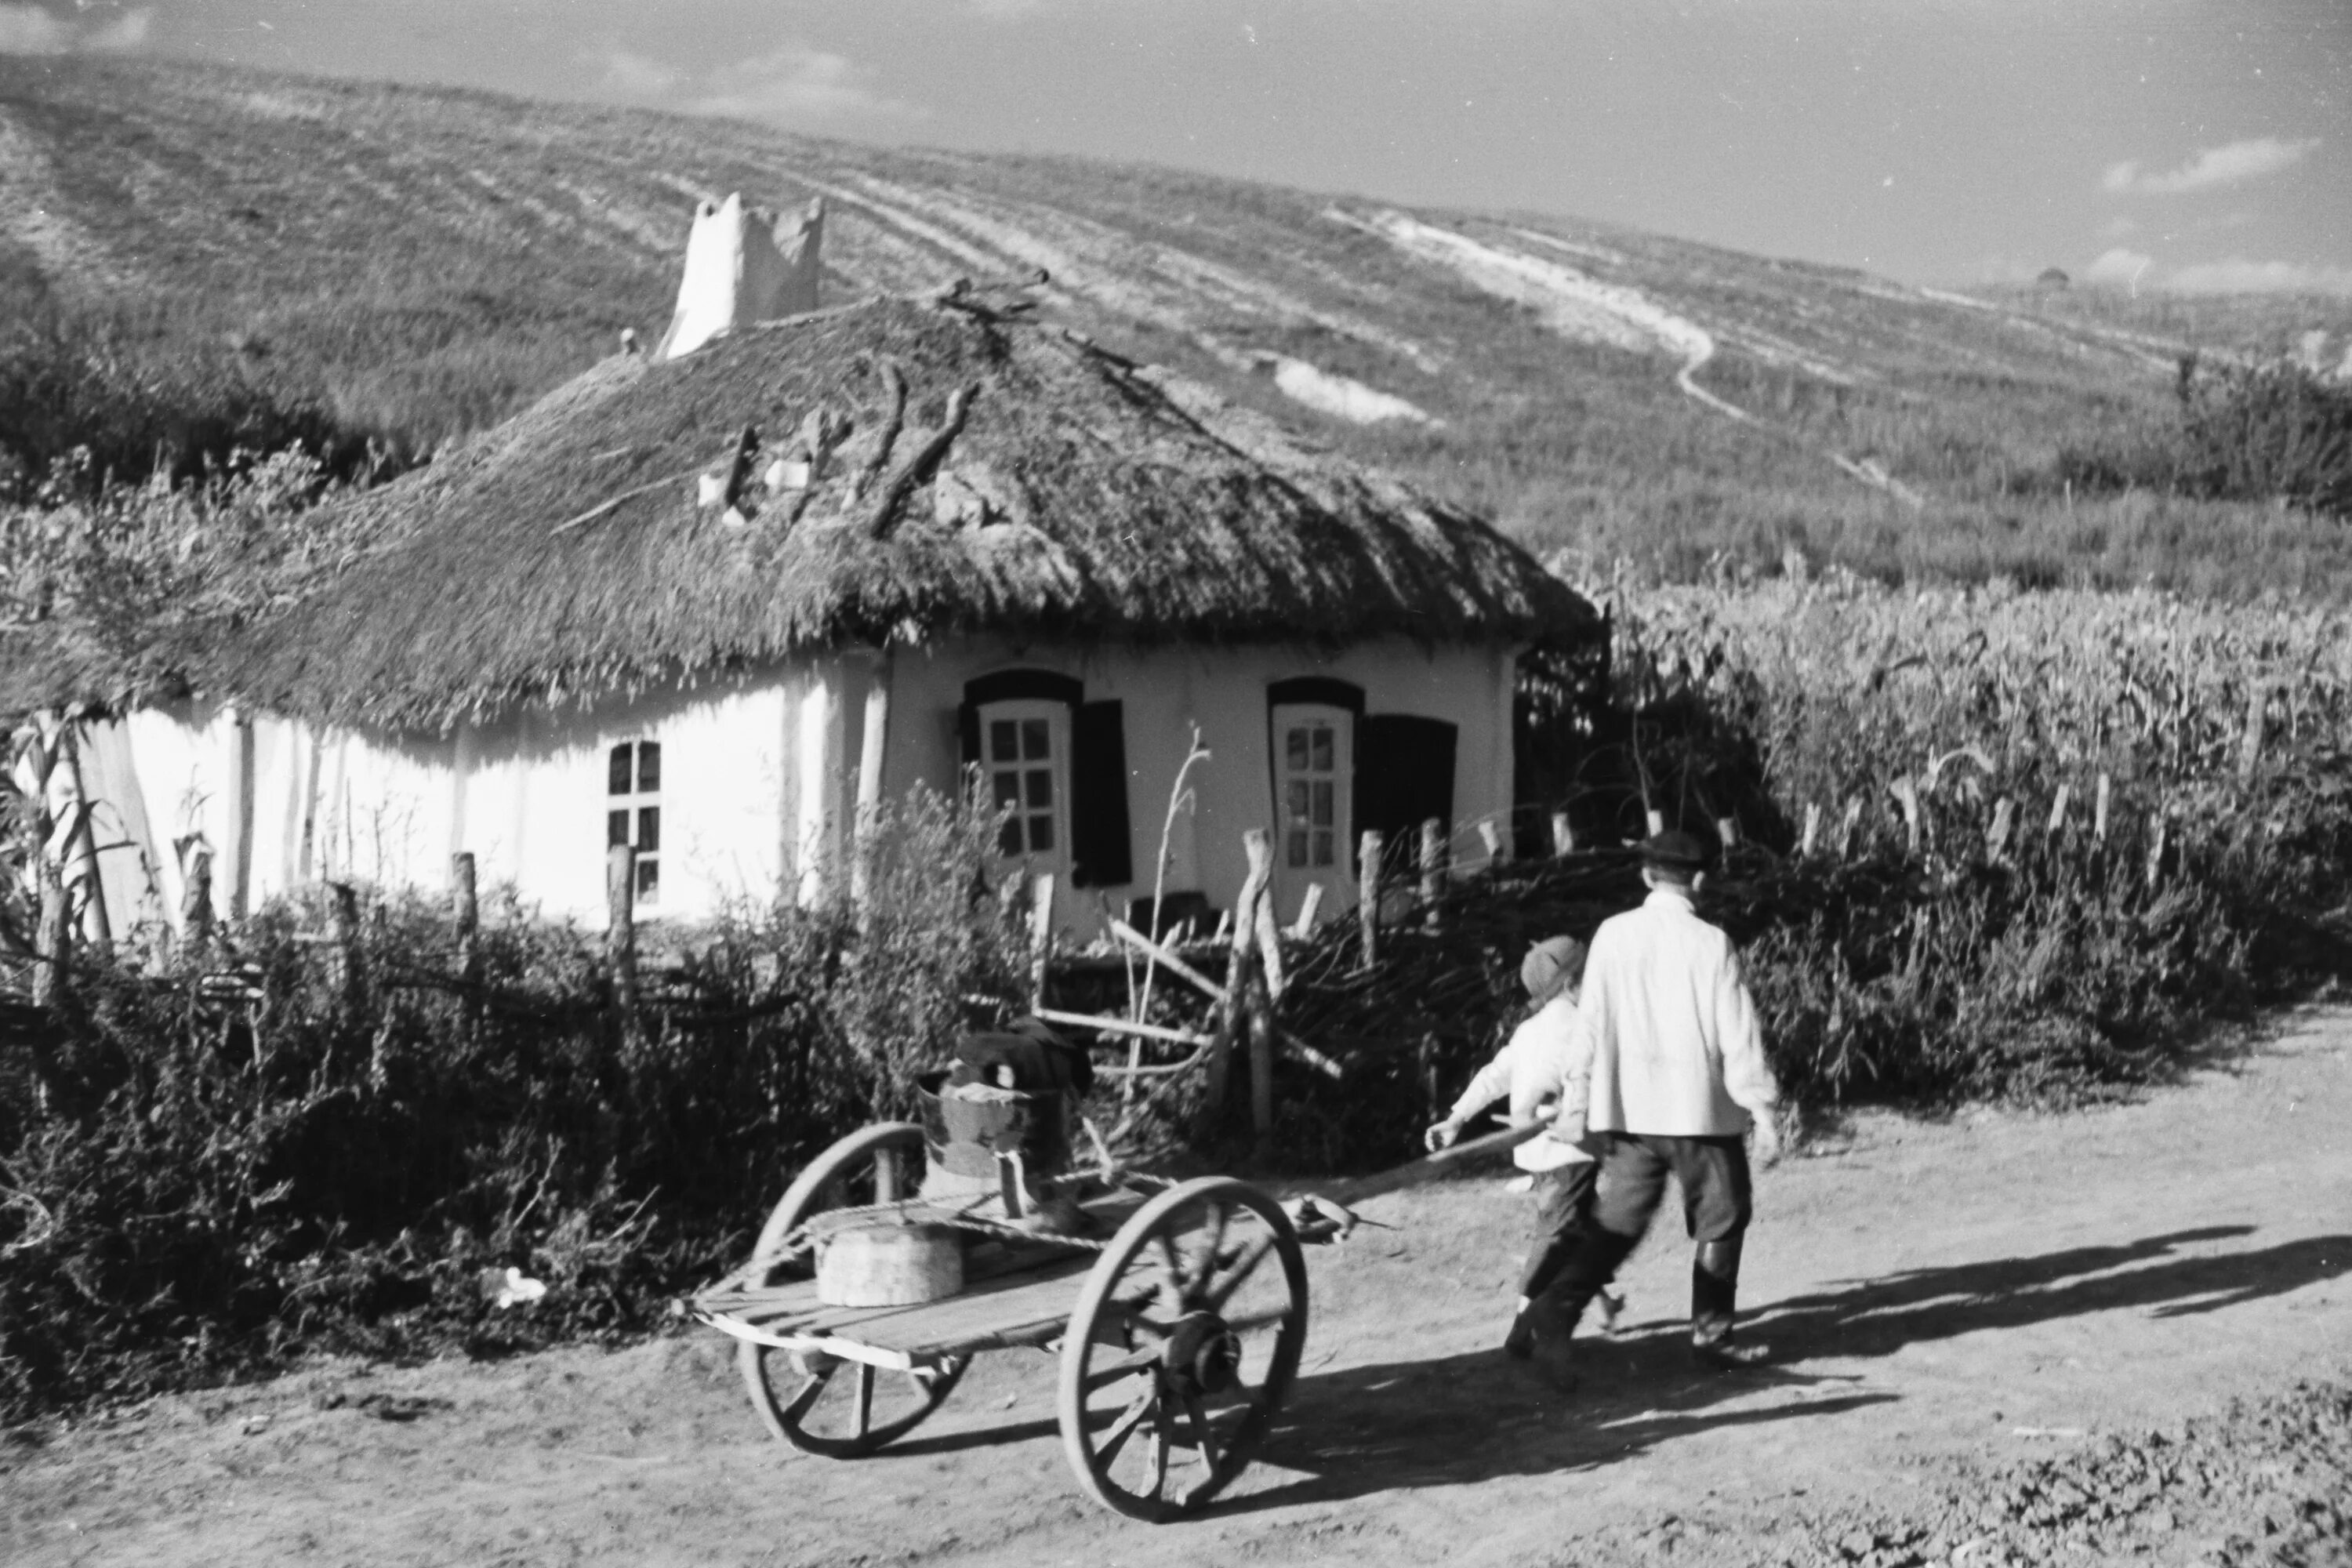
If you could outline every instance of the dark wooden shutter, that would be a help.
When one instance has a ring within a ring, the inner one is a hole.
[[[1124,753],[1122,703],[1115,700],[1079,704],[1073,711],[1070,777],[1072,882],[1080,887],[1118,886],[1132,881],[1127,767]]]
[[[1357,725],[1354,795],[1355,828],[1381,830],[1394,858],[1400,845],[1417,845],[1420,823],[1434,816],[1451,830],[1457,725],[1414,715],[1366,715]],[[1417,848],[1402,850],[1408,863]]]

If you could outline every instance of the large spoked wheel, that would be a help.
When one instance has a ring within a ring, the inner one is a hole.
[[[738,1363],[754,1407],[773,1435],[806,1452],[838,1459],[864,1457],[915,1428],[943,1403],[966,1369],[966,1358],[952,1358],[935,1368],[901,1373],[823,1353],[789,1352],[739,1341]],[[768,1219],[754,1249],[746,1284],[764,1288],[814,1277],[814,1252],[790,1246],[794,1233],[810,1218],[832,1210],[898,1201],[916,1193],[924,1172],[921,1129],[910,1123],[883,1123],[859,1131],[830,1146],[793,1183]]]
[[[1190,1181],[1152,1199],[1123,1226],[1082,1287],[1062,1351],[1058,1414],[1066,1456],[1083,1486],[1103,1504],[1125,1515],[1158,1522],[1207,1503],[1242,1471],[1268,1430],[1297,1371],[1308,1321],[1306,1270],[1299,1244],[1286,1215],[1259,1190],[1228,1177]]]

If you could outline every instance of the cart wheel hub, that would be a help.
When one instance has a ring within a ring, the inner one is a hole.
[[[1233,1386],[1237,1380],[1241,1359],[1241,1343],[1221,1317],[1213,1312],[1192,1312],[1179,1321],[1162,1349],[1162,1365],[1179,1391],[1200,1394],[1215,1394]]]

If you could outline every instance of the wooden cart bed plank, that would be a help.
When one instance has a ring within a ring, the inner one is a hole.
[[[1057,1334],[1075,1306],[1079,1280],[1092,1265],[1092,1255],[1075,1255],[1060,1265],[984,1281],[950,1299],[908,1306],[868,1308],[830,1307],[816,1300],[814,1283],[802,1283],[753,1296],[706,1298],[700,1305],[778,1335],[837,1336],[877,1348],[912,1354],[961,1354],[992,1346],[1035,1343]]]

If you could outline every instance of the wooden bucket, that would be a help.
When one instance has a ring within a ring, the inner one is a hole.
[[[837,1307],[881,1307],[921,1304],[957,1295],[963,1287],[963,1241],[958,1230],[937,1224],[886,1222],[835,1231],[821,1243],[817,1265],[817,1293],[820,1302]]]

